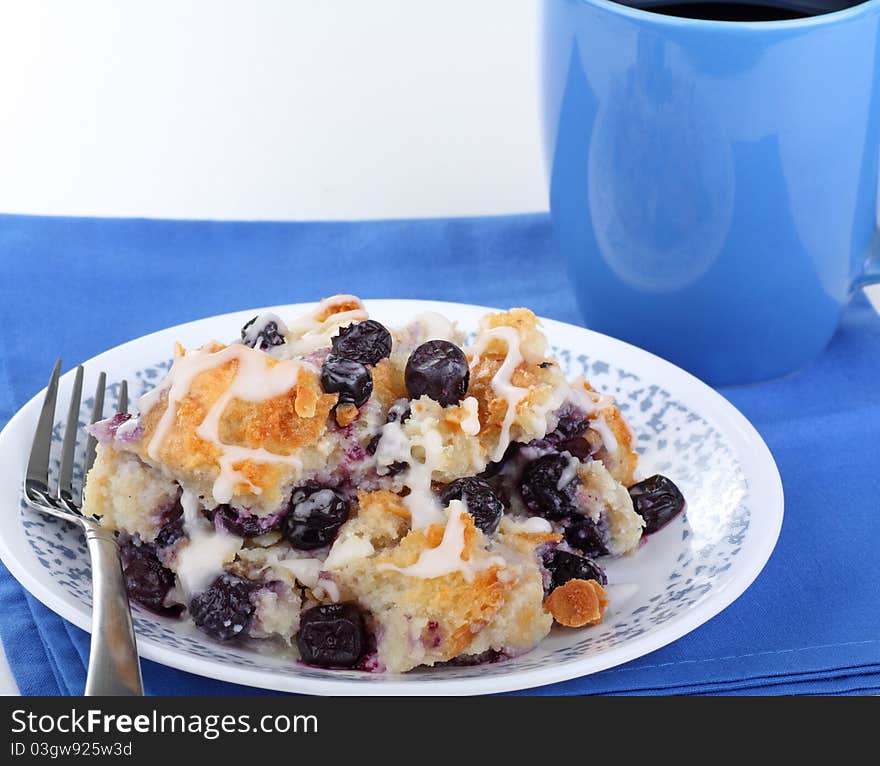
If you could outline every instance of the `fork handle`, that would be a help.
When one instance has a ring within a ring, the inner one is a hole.
[[[91,561],[92,579],[92,620],[90,654],[85,690],[85,696],[143,696],[143,689],[136,641],[117,542],[112,531],[87,521],[85,534]]]

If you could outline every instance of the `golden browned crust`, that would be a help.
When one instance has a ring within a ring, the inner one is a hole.
[[[253,449],[262,448],[279,455],[289,455],[297,450],[315,443],[326,430],[327,416],[337,397],[333,394],[326,394],[322,391],[317,375],[303,368],[299,374],[295,387],[280,396],[258,402],[248,402],[237,399],[231,401],[222,414],[219,433],[222,442],[229,444],[238,444]]]
[[[395,544],[408,533],[410,518],[410,513],[400,496],[388,490],[377,490],[372,492],[358,491],[357,495],[358,501],[357,517],[358,521],[373,544],[384,546]]]
[[[451,625],[458,625],[453,630],[445,648],[445,659],[450,659],[465,652],[473,642],[477,635],[492,619],[502,605],[506,591],[510,590],[510,584],[504,585],[498,578],[498,567],[493,567],[478,574],[465,592],[461,593],[459,588],[450,588],[447,593],[443,587],[435,590],[434,596],[438,604],[445,603],[449,598],[458,600],[457,607],[451,615]]]
[[[329,303],[322,306],[317,312],[314,317],[317,322],[323,322],[335,314],[364,309],[361,302],[352,296],[352,300]],[[321,300],[328,301],[328,297]]]
[[[326,430],[328,414],[338,398],[335,394],[324,394],[316,373],[301,368],[294,386],[284,394],[256,403],[233,398],[221,414],[218,431],[220,442],[287,456],[316,443]],[[225,393],[234,380],[239,364],[236,358],[201,372],[193,380],[186,394],[177,401],[174,422],[155,452],[157,457],[173,474],[203,478],[218,473],[221,450],[217,445],[198,436],[197,431],[211,408]],[[264,491],[278,483],[288,470],[287,466],[272,463],[244,460],[232,464],[252,485]],[[146,452],[158,425],[168,406],[168,398],[164,394],[142,418],[144,431],[140,454],[143,459],[150,460]],[[265,362],[268,369],[279,362],[266,355]],[[245,494],[252,489],[242,482],[236,489]],[[214,352],[224,348],[215,344],[209,349]]]
[[[546,359],[546,340],[539,328],[537,318],[529,309],[516,308],[509,311],[486,315],[481,321],[481,333],[487,333],[496,328],[509,327],[516,331],[519,353],[522,359],[510,376],[510,382],[527,393],[517,402],[509,436],[515,441],[527,441],[544,435],[546,427],[546,413],[561,403],[559,394],[565,385],[564,377],[554,360]],[[507,399],[497,395],[492,382],[510,352],[506,338],[478,334],[478,360],[472,354],[469,359],[471,365],[468,395],[477,399],[481,428],[479,437],[482,444],[491,451],[497,446],[508,409]]]
[[[465,406],[459,405],[451,405],[443,408],[441,417],[443,422],[458,430],[465,431],[465,422],[471,419],[472,414]]]
[[[476,397],[481,427],[479,437],[483,446],[489,449],[497,443],[507,411],[507,400],[497,396],[492,385],[492,380],[505,360],[506,346],[500,351],[489,351],[481,355],[478,364],[472,368],[468,392],[468,396]],[[555,390],[555,382],[549,368],[541,368],[541,362],[532,363],[523,360],[514,371],[511,377],[512,385],[528,390],[527,395],[516,404],[516,413],[520,414],[540,405]],[[558,367],[554,375],[559,376]]]
[[[539,323],[536,316],[531,310],[521,307],[514,307],[505,312],[491,313],[484,316],[480,325],[488,329],[493,329],[497,327],[507,326],[512,327],[522,334],[534,332]]]
[[[608,428],[613,434],[617,442],[618,448],[615,454],[609,453],[603,446],[594,456],[604,463],[614,478],[626,487],[630,487],[634,482],[634,473],[637,467],[638,455],[633,449],[633,435],[621,412],[616,405],[610,404],[596,414],[601,414]],[[586,390],[596,392],[586,380],[583,385]]]
[[[373,368],[372,372],[374,396],[377,396],[386,410],[399,398],[408,398],[404,380],[404,371],[393,364],[389,358],[381,359]]]
[[[524,553],[533,552],[536,547],[544,543],[557,542],[562,542],[563,535],[550,532],[517,532],[499,532],[499,538],[506,544],[512,548]]]
[[[370,514],[389,514],[408,522],[411,515],[401,496],[388,490],[377,490],[372,492],[358,491],[359,516]]]
[[[335,409],[335,420],[340,427],[346,427],[357,420],[359,414],[358,409],[353,403],[343,403],[337,405]]]
[[[501,606],[507,593],[515,583],[501,580],[498,575],[500,568],[496,563],[480,571],[469,581],[459,572],[428,579],[410,577],[395,571],[385,572],[384,577],[397,581],[400,586],[396,598],[397,605],[406,612],[432,616],[427,631],[435,631],[443,638],[438,642],[436,661],[444,661],[464,652],[482,628],[486,626]],[[444,525],[436,524],[423,529],[411,530],[399,545],[376,558],[376,565],[391,564],[403,569],[415,563],[424,550],[438,546],[443,539]],[[462,514],[465,542],[461,555],[462,561],[469,561],[477,555],[485,540],[475,527],[473,519],[469,514]],[[431,641],[426,634],[422,640]]]
[[[390,563],[399,568],[405,568],[415,563],[424,550],[438,546],[442,540],[445,529],[444,524],[434,524],[424,528],[412,530],[397,547],[386,553],[382,563]],[[469,561],[475,550],[478,540],[481,536],[476,529],[473,517],[463,512],[461,516],[464,526],[464,544],[461,555],[463,561]]]
[[[573,579],[561,586],[554,589],[545,601],[545,607],[557,622],[568,627],[580,627],[600,623],[608,604],[607,596],[601,585],[594,580]]]
[[[478,405],[478,415],[481,426],[479,437],[482,446],[486,449],[498,439],[506,412],[507,406],[506,400],[496,397],[491,382],[493,377],[502,364],[502,359],[489,357],[484,355],[476,366],[471,369],[469,385],[467,395],[476,398]]]
[[[632,448],[632,434],[617,406],[612,406],[610,410],[605,412],[605,420],[608,427],[614,435],[618,443],[618,451],[613,455],[608,455],[604,447],[596,456],[605,462],[614,478],[626,487],[630,487],[634,482],[634,473],[637,467],[638,455]]]

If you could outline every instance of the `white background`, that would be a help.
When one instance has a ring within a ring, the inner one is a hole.
[[[203,0],[98,1],[0,0],[0,211],[50,214],[255,219],[318,219],[505,213],[547,208],[538,117],[536,0],[258,0],[254,2]]]
[[[538,113],[537,0],[294,0],[218,1],[0,0],[0,212],[74,215],[257,219],[336,219],[488,214],[546,210],[547,202]],[[16,690],[0,650],[0,694]],[[880,306],[880,289],[873,289],[874,304]]]

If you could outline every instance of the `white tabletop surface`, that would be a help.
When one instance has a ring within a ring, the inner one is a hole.
[[[546,210],[547,200],[538,114],[537,0],[445,0],[440,4],[407,0],[263,0],[259,3],[209,0],[155,0],[150,3],[121,3],[116,0],[8,0],[0,5],[0,71],[19,75],[0,77],[0,212],[30,214],[299,220],[497,214]],[[0,694],[18,692],[0,646]],[[880,311],[880,286],[869,293]]]

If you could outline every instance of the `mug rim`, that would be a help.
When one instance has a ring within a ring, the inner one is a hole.
[[[847,21],[880,9],[880,0],[865,0],[849,7],[832,12],[792,19],[761,21],[747,21],[704,19],[675,16],[657,13],[647,9],[639,9],[611,0],[577,0],[579,4],[591,6],[622,16],[626,16],[638,21],[652,23],[658,26],[709,27],[715,30],[745,30],[752,31],[793,30],[804,27],[821,26]]]

